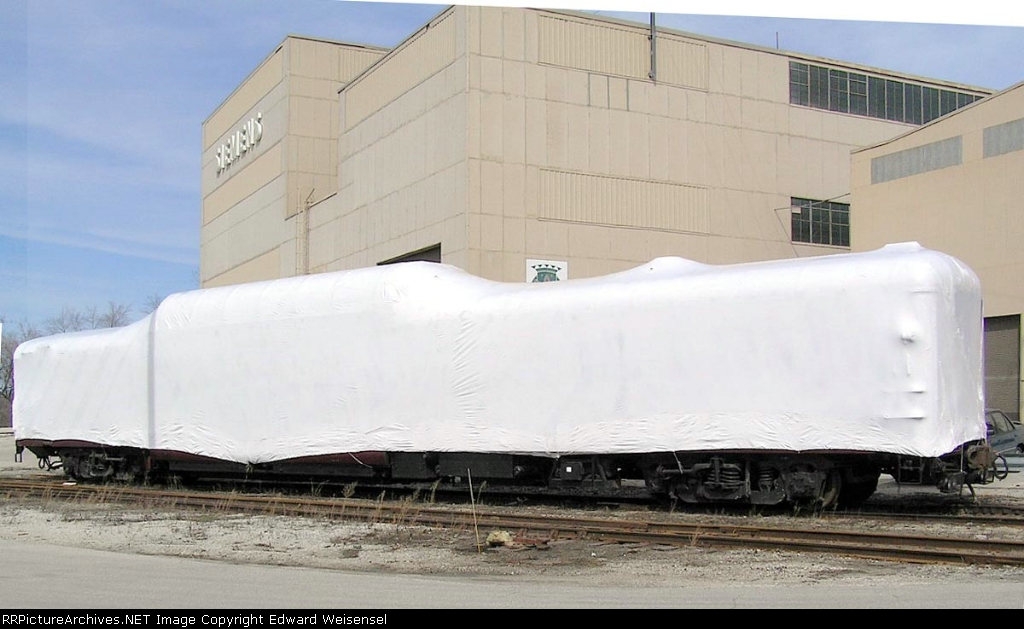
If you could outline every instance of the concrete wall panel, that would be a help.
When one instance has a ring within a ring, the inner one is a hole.
[[[541,169],[541,200],[539,208],[539,218],[559,221],[701,233],[709,233],[708,194],[706,188],[645,180],[593,175]]]
[[[240,118],[277,85],[284,78],[283,49],[279,48],[256,69],[203,124],[203,149],[208,149],[232,128]]]
[[[412,39],[390,53],[371,70],[354,80],[347,89],[345,112],[345,130],[349,129],[453,62],[455,58],[456,40],[456,28],[452,13],[447,13]],[[498,34],[500,38],[500,21]]]
[[[283,156],[283,142],[279,142],[271,148],[267,150],[254,161],[246,166],[244,172],[233,177],[203,199],[202,207],[202,224],[206,225],[253,193],[281,175],[284,169]]]
[[[203,283],[203,288],[208,288],[273,279],[277,279],[281,264],[278,250],[274,249],[248,261],[242,263],[219,275],[213,277]]]

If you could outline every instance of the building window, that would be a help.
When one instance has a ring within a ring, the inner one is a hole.
[[[809,64],[790,61],[790,104],[914,124],[923,124],[973,102],[983,96],[973,94],[940,89]]]
[[[934,88],[923,87],[923,101],[922,105],[923,111],[923,122],[927,123],[939,117],[939,90]]]
[[[805,106],[809,105],[809,70],[807,64],[792,62],[790,64],[790,97],[791,103]]]
[[[957,95],[953,92],[943,90],[941,93],[941,115],[945,115],[957,109]]]
[[[862,74],[849,73],[850,104],[849,113],[864,116],[868,115],[868,98],[867,100],[868,88],[867,77]]]
[[[850,246],[849,233],[849,204],[793,197],[791,201],[792,215],[792,241],[848,247]]]
[[[906,111],[906,122],[914,124],[921,124],[923,111],[922,102],[922,85],[905,84],[904,100]]]
[[[829,109],[829,72],[827,68],[816,66],[810,66],[810,106],[814,108],[823,109]]]
[[[885,87],[885,80],[877,77],[868,77],[868,84],[869,103],[868,114],[869,117],[885,119],[885,104],[886,100]]]
[[[833,111],[845,112],[849,112],[849,100],[850,94],[848,73],[836,70],[829,70],[830,80],[829,109]]]
[[[900,122],[904,121],[904,107],[903,98],[904,94],[903,83],[896,81],[886,80],[886,119]]]

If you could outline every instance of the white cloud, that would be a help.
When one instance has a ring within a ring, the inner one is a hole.
[[[167,245],[156,234],[124,232],[119,234],[111,233],[96,233],[88,231],[76,231],[58,228],[51,225],[39,229],[17,230],[0,223],[0,235],[26,241],[60,245],[86,249],[136,258],[193,266],[198,263],[198,246],[189,248]]]

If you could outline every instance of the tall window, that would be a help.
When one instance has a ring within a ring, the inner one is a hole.
[[[835,70],[829,70],[829,83],[830,87],[828,107],[831,111],[849,112],[850,90],[849,80],[847,72]]]
[[[792,241],[819,244],[849,247],[849,204],[792,197],[791,201],[792,213]]]
[[[868,115],[868,98],[867,100],[868,88],[867,78],[865,75],[850,73],[848,76],[850,93],[849,97],[850,101],[849,113],[865,116]]]
[[[807,64],[803,64],[792,62],[790,64],[790,95],[791,103],[794,104],[808,106],[810,101],[809,90],[809,68]]]
[[[923,120],[922,86],[907,83],[904,87],[904,98],[906,118],[906,122],[917,124],[921,124]]]

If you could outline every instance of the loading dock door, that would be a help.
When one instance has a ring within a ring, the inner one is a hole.
[[[984,325],[986,407],[1000,409],[1014,421],[1019,421],[1020,402],[1020,315],[985,318]]]

